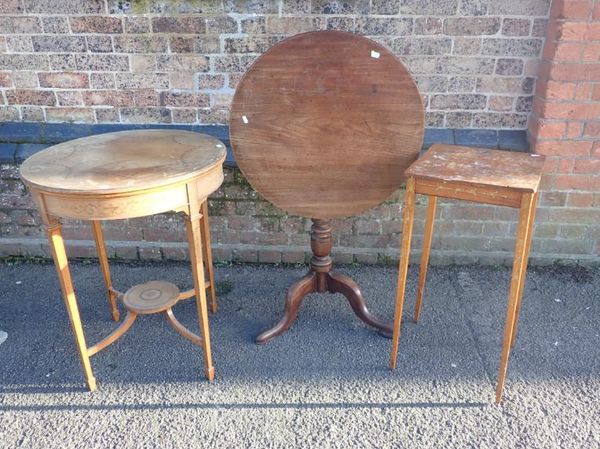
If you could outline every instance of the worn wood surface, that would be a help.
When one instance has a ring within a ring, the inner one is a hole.
[[[203,134],[180,130],[134,130],[95,135],[73,140],[56,145],[41,151],[27,159],[20,168],[21,175],[28,184],[38,187],[46,191],[65,192],[71,195],[79,193],[120,193],[158,187],[191,179],[224,160],[226,153],[225,147],[219,140]]]
[[[381,203],[400,187],[405,169],[415,160],[422,145],[424,114],[420,95],[411,77],[401,62],[388,50],[376,42],[354,34],[335,31],[323,31],[296,35],[281,42],[264,53],[251,67],[240,82],[233,100],[230,118],[231,141],[237,163],[253,187],[268,200],[290,213],[310,218],[330,218],[356,215]]]
[[[506,188],[512,191],[525,192],[534,192],[538,189],[541,177],[541,173],[544,162],[544,156],[534,154],[504,151],[443,144],[436,144],[431,147],[421,158],[406,171],[406,177],[412,176],[418,179],[432,180],[438,182],[458,182],[467,183],[470,187],[499,188]]]

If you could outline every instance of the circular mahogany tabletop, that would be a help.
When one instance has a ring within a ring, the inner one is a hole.
[[[424,112],[421,98],[416,86],[403,64],[387,49],[374,41],[354,34],[335,31],[323,31],[300,34],[284,40],[259,57],[241,80],[234,96],[230,118],[230,134],[236,162],[254,189],[277,206],[290,213],[311,218],[334,218],[359,214],[383,202],[401,185],[404,171],[417,157],[422,144],[424,128]]]
[[[135,130],[101,134],[68,141],[43,150],[27,159],[22,165],[20,170],[22,178],[30,185],[44,191],[61,193],[102,194],[128,192],[160,187],[177,182],[185,182],[222,163],[226,155],[226,149],[220,141],[212,137],[191,131],[154,129],[156,130]]]

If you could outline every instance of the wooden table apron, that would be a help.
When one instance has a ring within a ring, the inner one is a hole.
[[[114,342],[130,328],[138,314],[163,312],[167,320],[179,334],[201,347],[204,353],[204,371],[209,380],[214,379],[207,311],[206,289],[210,289],[212,310],[216,311],[214,280],[208,223],[208,211],[206,198],[220,186],[223,180],[222,164],[225,158],[225,146],[215,139],[195,133],[173,131],[173,136],[191,139],[201,136],[218,148],[209,165],[184,176],[174,176],[175,180],[171,182],[167,179],[157,182],[149,182],[154,186],[137,188],[110,189],[108,193],[83,189],[70,191],[43,185],[38,174],[23,173],[34,164],[23,163],[21,175],[39,209],[43,221],[45,225],[53,257],[78,350],[88,389],[92,391],[96,389],[96,381],[91,368],[90,357]],[[176,287],[166,282],[156,284],[179,294],[169,304],[154,310],[136,310],[129,308],[125,319],[111,334],[96,344],[88,347],[85,338],[73,287],[59,218],[90,220],[114,320],[119,321],[119,312],[116,306],[116,300],[127,295],[116,290],[112,284],[100,221],[141,217],[170,211],[182,212],[185,216],[194,288],[180,293]],[[173,314],[171,306],[179,300],[196,296],[201,336],[196,335],[179,323]],[[156,137],[177,139],[171,136],[169,131],[157,132]],[[208,282],[205,282],[203,259],[207,262]],[[152,135],[148,129],[141,133]],[[115,135],[126,133],[109,133]]]

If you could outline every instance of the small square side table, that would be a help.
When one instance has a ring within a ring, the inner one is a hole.
[[[436,206],[438,197],[470,201],[480,203],[518,208],[519,215],[511,283],[509,293],[501,359],[496,392],[496,403],[500,402],[504,385],[510,351],[515,341],[528,260],[544,157],[536,154],[522,153],[449,145],[438,144],[431,147],[426,154],[411,165],[405,173],[407,179],[403,217],[402,238],[390,365],[392,369],[396,367],[401,323],[409,261],[416,194],[428,195],[428,203],[414,317],[416,323],[420,315],[431,243]]]

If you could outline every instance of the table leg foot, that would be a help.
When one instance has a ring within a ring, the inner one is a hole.
[[[256,339],[256,344],[264,344],[269,342],[274,338],[289,329],[297,317],[299,308],[305,296],[316,291],[316,273],[310,272],[302,278],[295,282],[289,289],[286,295],[284,314],[280,321],[272,328],[261,333]]]
[[[340,273],[334,272],[328,272],[328,288],[331,293],[340,293],[344,295],[350,304],[357,317],[367,324],[378,329],[382,335],[391,339],[393,328],[392,323],[386,323],[376,317],[368,310],[364,299],[357,283],[349,277]]]

